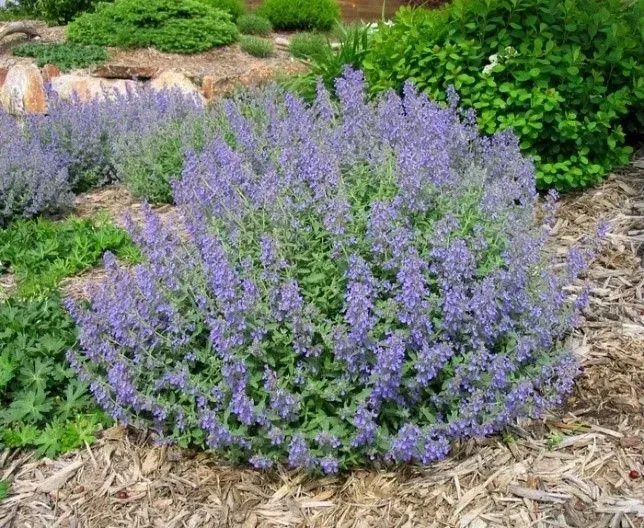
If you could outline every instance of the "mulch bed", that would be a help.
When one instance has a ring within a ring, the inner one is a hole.
[[[644,159],[630,167],[610,177],[601,187],[563,198],[555,231],[555,250],[561,250],[593,231],[600,217],[610,221],[609,239],[587,275],[594,287],[584,325],[571,336],[571,343],[585,368],[566,407],[539,421],[530,421],[513,427],[509,435],[469,441],[455,447],[451,458],[426,468],[408,467],[395,470],[357,470],[341,476],[315,479],[283,469],[267,473],[222,465],[211,455],[168,447],[155,447],[148,434],[115,427],[104,432],[98,443],[55,460],[37,460],[29,453],[6,450],[0,454],[0,477],[12,481],[11,496],[0,503],[0,527],[206,527],[307,526],[334,527],[534,527],[644,527],[644,476],[644,437],[644,270],[641,263],[644,246]]]

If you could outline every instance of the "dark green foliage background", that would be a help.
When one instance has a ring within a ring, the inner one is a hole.
[[[382,27],[373,37],[368,55],[362,64],[373,91],[400,89],[407,79],[439,100],[444,100],[447,86],[454,85],[460,94],[462,106],[476,109],[480,127],[487,133],[511,127],[519,134],[523,150],[536,160],[540,188],[553,187],[562,190],[584,187],[599,182],[609,170],[628,161],[631,149],[626,146],[625,133],[641,130],[644,123],[644,87],[642,2],[625,7],[620,0],[455,0],[443,8],[435,11],[401,9],[392,28]],[[495,53],[500,60],[487,74],[484,70]]]
[[[336,0],[264,0],[257,10],[257,14],[270,20],[274,27],[281,30],[329,30],[340,20],[340,9]]]
[[[120,47],[154,47],[165,52],[192,53],[202,51],[218,46],[229,44],[237,40],[238,32],[230,14],[211,7],[198,0],[147,0],[143,3],[139,0],[117,0],[111,4],[100,4],[94,13],[87,13],[79,17],[67,26],[67,33],[70,40],[78,43]]]

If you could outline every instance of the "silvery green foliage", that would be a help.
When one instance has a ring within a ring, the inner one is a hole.
[[[450,108],[440,107],[407,85],[402,98],[391,92],[367,103],[361,73],[349,70],[337,82],[338,106],[321,87],[314,106],[276,90],[226,103],[220,108],[226,123],[199,152],[188,153],[182,179],[174,182],[174,195],[182,214],[183,226],[166,226],[147,208],[143,227],[129,226],[146,262],[128,270],[106,256],[107,280],[92,293],[90,306],[67,305],[80,327],[80,353],[70,352],[69,359],[103,407],[119,421],[153,427],[167,440],[213,449],[232,461],[246,460],[259,469],[280,462],[327,474],[372,460],[427,463],[447,455],[451,441],[490,434],[523,417],[536,416],[562,401],[578,369],[562,340],[585,301],[584,294],[571,304],[563,290],[583,269],[590,254],[574,249],[561,273],[554,272],[543,253],[549,228],[536,222],[534,166],[520,154],[516,138],[507,133],[481,138],[471,115],[457,110],[454,93]]]

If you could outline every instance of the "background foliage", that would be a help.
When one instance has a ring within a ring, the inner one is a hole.
[[[269,35],[272,31],[273,27],[271,23],[268,19],[255,14],[249,14],[238,17],[237,21],[237,26],[239,31],[243,34],[265,36]]]
[[[340,9],[336,0],[264,0],[257,10],[257,14],[270,20],[273,26],[279,30],[329,30],[340,20]]]
[[[95,12],[82,14],[67,27],[68,38],[74,42],[106,46],[129,47],[155,47],[162,51],[185,53],[193,53],[234,42],[238,37],[237,29],[230,14],[211,7],[198,0],[147,0],[143,2],[136,0],[117,0],[113,3],[99,4]]]
[[[401,9],[392,27],[383,26],[375,35],[363,67],[373,90],[400,89],[409,78],[421,89],[439,100],[445,100],[447,86],[454,85],[460,93],[463,106],[475,108],[482,131],[489,133],[511,127],[520,135],[522,149],[536,160],[538,185],[565,190],[597,183],[612,167],[627,162],[631,151],[625,144],[625,128],[633,130],[643,126],[644,76],[641,2],[627,4],[617,0],[457,0],[435,11]]]

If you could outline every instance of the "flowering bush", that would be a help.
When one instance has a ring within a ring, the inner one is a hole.
[[[0,109],[0,225],[16,217],[30,217],[42,214],[62,213],[73,204],[73,193],[82,191],[119,179],[136,195],[155,201],[170,201],[170,181],[180,176],[187,148],[197,149],[203,142],[203,129],[209,121],[202,105],[194,98],[167,91],[148,91],[122,95],[89,102],[63,101],[50,94],[48,115],[30,115],[19,121]]]
[[[181,207],[182,226],[165,226],[148,208],[143,227],[129,226],[145,262],[129,270],[106,255],[107,280],[93,291],[90,306],[67,305],[80,328],[80,352],[72,351],[67,356],[100,404],[118,421],[153,427],[167,440],[209,448],[234,461],[248,460],[255,467],[266,468],[279,461],[325,474],[372,460],[428,463],[446,456],[452,441],[496,432],[518,418],[539,415],[548,407],[560,403],[578,369],[562,341],[585,297],[570,302],[562,290],[584,267],[586,254],[574,250],[560,275],[546,264],[543,250],[548,230],[535,221],[535,178],[532,164],[520,155],[516,139],[509,133],[481,138],[470,114],[461,115],[454,105],[443,109],[406,85],[403,99],[391,92],[367,104],[361,74],[349,69],[337,82],[338,108],[321,86],[315,104],[310,107],[294,96],[274,90],[224,104],[225,125],[199,153],[190,154],[181,180],[174,183],[174,197]]]
[[[38,214],[57,213],[65,210],[74,202],[69,183],[67,170],[59,161],[57,155],[36,140],[24,136],[20,124],[9,115],[0,110],[0,227],[15,217],[29,218]]]

